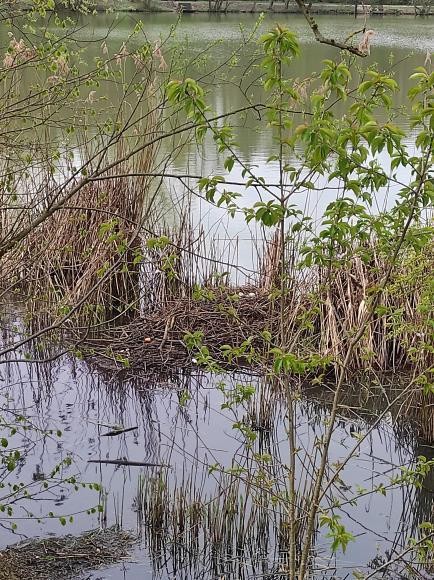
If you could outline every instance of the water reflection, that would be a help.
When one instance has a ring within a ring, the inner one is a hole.
[[[104,487],[106,506],[102,521],[108,525],[118,522],[129,529],[138,527],[143,535],[142,547],[135,555],[139,562],[129,565],[125,577],[200,578],[223,575],[227,578],[278,577],[287,564],[288,538],[287,514],[283,504],[270,502],[270,495],[248,474],[260,474],[273,484],[275,495],[285,496],[288,453],[285,398],[271,385],[253,377],[231,375],[219,376],[180,373],[160,379],[145,376],[123,381],[107,377],[85,363],[64,358],[49,364],[37,365],[11,362],[4,366],[2,394],[7,396],[7,408],[24,412],[33,423],[44,429],[62,429],[61,439],[45,436],[23,442],[25,458],[17,474],[20,480],[37,480],[69,453],[75,460],[70,470],[87,481],[98,482]],[[349,567],[362,569],[379,554],[395,554],[405,547],[409,536],[416,535],[419,523],[432,518],[432,481],[428,478],[422,489],[399,488],[386,494],[370,493],[358,499],[356,506],[350,505],[359,485],[369,491],[382,483],[386,486],[401,465],[409,465],[421,451],[409,430],[385,421],[373,429],[324,501],[329,506],[339,498],[343,522],[356,537],[345,554],[329,560],[329,541],[321,531],[316,538],[315,578],[331,576],[342,577]],[[317,459],[314,442],[322,435],[328,406],[328,394],[304,391],[296,407],[297,445],[299,449],[297,483],[301,494],[308,484]],[[64,485],[39,502],[30,502],[36,517],[43,517],[48,512],[77,514],[67,530],[75,533],[99,525],[100,516],[76,513],[95,503],[95,494],[87,489],[72,490]],[[360,403],[350,396],[344,402],[331,449],[331,463],[342,461],[360,433],[364,433],[382,409],[381,397],[377,397],[370,410],[360,413]],[[218,387],[223,381],[229,390],[241,382],[255,385],[255,399],[235,414],[220,408],[225,399]],[[58,520],[21,520],[16,534],[28,536],[62,533]],[[166,464],[169,468],[143,468],[88,464],[87,459],[121,459]],[[257,437],[250,448],[245,446],[244,437],[232,426],[237,420],[249,426]],[[103,437],[106,432],[116,426],[138,428],[115,437]],[[122,567],[114,567],[106,577],[118,578]],[[216,466],[235,469],[232,474],[221,475]],[[12,535],[3,534],[3,544],[14,542]],[[271,457],[265,463],[257,460],[257,454]]]

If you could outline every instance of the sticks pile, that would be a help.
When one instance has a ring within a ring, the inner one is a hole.
[[[0,580],[27,580],[31,578],[35,580],[64,580],[75,577],[85,570],[96,569],[104,565],[109,565],[126,557],[135,540],[133,536],[127,532],[113,528],[87,532],[80,536],[67,535],[63,537],[32,540],[19,543],[0,552]]]
[[[118,370],[124,368],[131,368],[135,371],[164,370],[177,367],[195,367],[194,348],[192,354],[186,347],[184,338],[187,333],[201,333],[204,344],[213,358],[223,364],[221,346],[241,344],[251,336],[255,337],[252,346],[259,352],[263,353],[267,347],[266,342],[260,338],[264,330],[271,332],[278,322],[279,311],[273,312],[272,305],[266,295],[252,289],[221,289],[214,291],[214,300],[196,300],[186,297],[174,299],[166,303],[164,310],[145,315],[126,326],[114,328],[92,340],[86,341],[85,347],[94,362],[108,370]],[[244,356],[235,361],[237,367],[253,368]]]
[[[262,372],[269,370],[269,350],[275,346],[280,347],[283,321],[286,349],[299,359],[308,360],[314,357],[324,360],[331,371],[340,364],[353,334],[360,324],[369,305],[370,294],[382,278],[387,264],[379,258],[371,265],[363,263],[357,256],[349,263],[327,271],[319,270],[291,279],[287,293],[282,300],[276,289],[255,285],[236,287],[229,285],[189,287],[187,283],[163,292],[141,315],[126,326],[110,328],[86,341],[86,352],[107,370],[117,370],[127,367],[140,371],[177,369],[194,366],[202,345],[204,354],[224,368],[245,368]],[[350,371],[399,372],[425,368],[434,362],[430,344],[432,317],[425,314],[429,298],[429,269],[433,264],[428,250],[427,261],[418,261],[415,272],[406,261],[391,281],[352,358]],[[231,357],[222,355],[227,346],[234,350]]]

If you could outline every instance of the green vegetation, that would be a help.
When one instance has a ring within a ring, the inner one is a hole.
[[[99,55],[91,63],[73,22],[48,13],[53,5],[37,3],[28,14],[8,7],[9,42],[1,71],[1,190],[0,263],[5,334],[1,350],[4,363],[37,363],[67,355],[96,361],[107,370],[134,374],[197,369],[220,380],[221,411],[231,418],[233,435],[241,446],[243,461],[236,454],[224,464],[211,458],[205,468],[230,490],[207,505],[184,487],[174,496],[162,476],[138,480],[137,511],[161,533],[188,523],[208,534],[221,530],[213,545],[225,546],[237,529],[241,543],[250,533],[244,517],[272,518],[286,555],[281,574],[294,580],[306,580],[315,563],[315,537],[325,528],[329,555],[346,552],[356,539],[344,522],[344,513],[366,496],[384,496],[397,489],[419,489],[433,470],[434,461],[421,455],[381,483],[345,489],[346,470],[355,460],[362,444],[387,415],[414,417],[425,443],[433,444],[434,346],[433,221],[434,76],[429,59],[413,73],[405,108],[395,104],[401,88],[391,69],[363,65],[370,41],[366,31],[350,33],[343,41],[323,37],[309,13],[305,16],[318,41],[342,49],[306,79],[293,78],[291,69],[303,52],[295,34],[279,24],[264,33],[261,18],[230,55],[203,72],[204,54],[192,55],[170,37],[150,41],[139,23],[114,53],[102,38]],[[30,482],[14,482],[29,446],[56,435],[5,405],[2,411],[2,472],[0,507],[12,529],[17,526],[16,505],[24,506],[26,519],[57,518],[63,527],[74,515],[50,512],[40,517],[25,506],[55,486],[87,487],[100,494],[89,513],[104,512],[102,485],[83,481],[81,473],[67,474],[75,459],[68,456]],[[209,208],[225,210],[228,216],[256,228],[260,267],[238,284],[230,277],[240,264],[213,257],[210,243],[194,230],[192,198]],[[374,383],[382,386],[386,403],[364,430],[354,435],[345,455],[336,462],[331,451],[346,391],[362,382],[369,392]],[[266,418],[268,403],[281,408],[286,455],[272,454],[258,445],[258,424],[246,420],[259,393],[254,381],[230,383],[225,377],[243,372],[262,379],[271,397],[259,405]],[[432,566],[433,522],[424,521],[406,537],[407,546],[373,571],[353,570],[354,578],[370,578],[398,562],[412,572]],[[233,81],[242,52],[250,55],[243,108],[212,110],[208,98],[216,83]],[[295,410],[308,387],[331,395],[318,435],[311,441],[303,441]],[[238,153],[238,130],[254,114],[260,118],[262,134],[270,136],[273,151],[262,164],[248,162]],[[197,151],[214,148],[224,170],[195,174],[173,170],[174,159],[193,144]],[[179,193],[176,223],[165,224],[160,211],[166,200],[163,180],[174,180]],[[320,192],[330,198],[318,220],[293,199]],[[401,389],[392,391],[382,376],[399,372]],[[179,392],[179,410],[187,408],[192,395],[187,389]],[[107,102],[107,86],[116,86],[118,104]],[[227,515],[238,517],[238,526],[227,528]],[[399,127],[403,116],[411,120],[410,130]],[[380,202],[386,192],[393,192],[389,206]],[[13,325],[11,313],[20,312],[20,323]]]

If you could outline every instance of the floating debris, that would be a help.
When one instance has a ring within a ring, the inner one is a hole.
[[[143,462],[135,461],[131,461],[124,459],[112,459],[114,460],[106,459],[97,459],[93,460],[88,460],[88,463],[103,464],[107,464],[119,466],[126,466],[149,467],[168,467],[167,465],[159,463]]]
[[[62,537],[28,540],[11,546],[0,552],[0,580],[64,580],[73,578],[84,571],[98,568],[112,564],[125,558],[136,540],[135,536],[129,532],[112,527],[104,530],[100,529],[87,532],[79,536],[68,535]]]
[[[123,428],[116,428],[111,431],[102,434],[101,437],[112,437],[138,429],[138,425],[133,427]]]

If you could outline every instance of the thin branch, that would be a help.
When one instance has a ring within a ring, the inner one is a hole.
[[[339,41],[332,38],[328,38],[323,35],[320,31],[318,25],[312,16],[308,8],[303,0],[295,0],[297,5],[305,18],[314,35],[316,40],[321,43],[329,45],[347,51],[360,57],[366,57],[367,53],[360,50],[352,45],[345,42]]]

